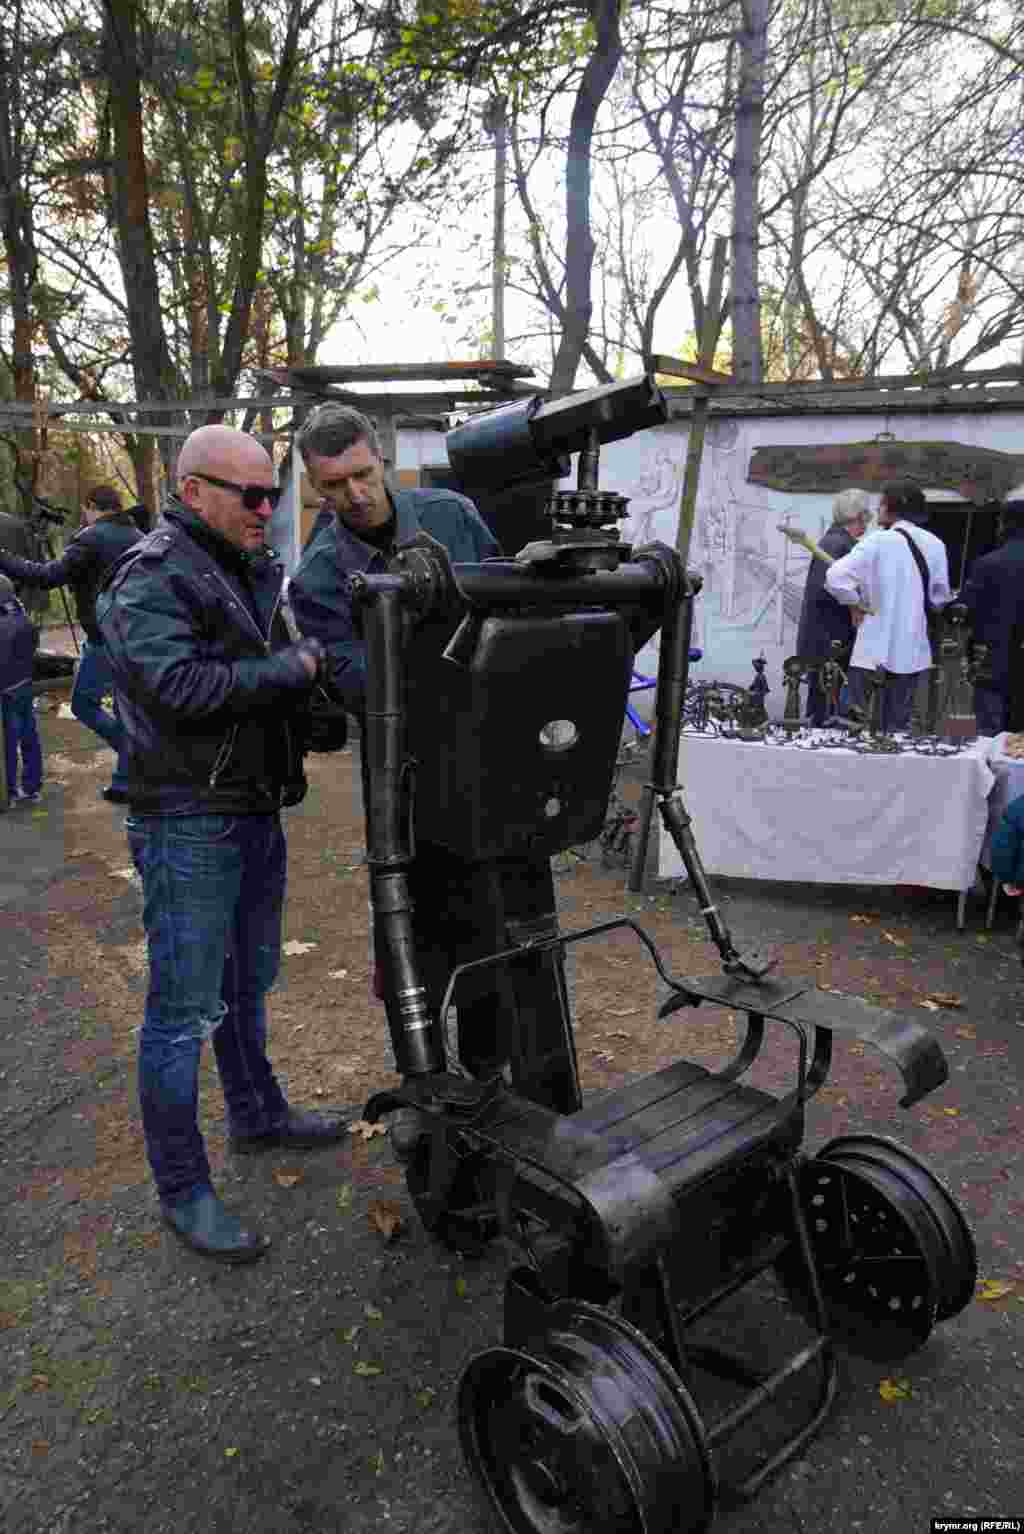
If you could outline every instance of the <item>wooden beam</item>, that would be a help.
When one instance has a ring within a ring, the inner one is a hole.
[[[737,381],[733,375],[721,373],[710,366],[705,366],[700,362],[688,363],[660,354],[655,354],[649,358],[649,369],[654,373],[686,379],[696,383],[702,383],[714,386],[723,385],[734,385]]]
[[[447,381],[477,376],[492,382],[533,377],[535,369],[499,359],[484,359],[430,363],[339,365],[327,364],[265,370],[262,376],[270,376],[282,383],[294,386],[295,382],[318,385],[350,382]]]

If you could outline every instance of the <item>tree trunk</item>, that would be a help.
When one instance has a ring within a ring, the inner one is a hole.
[[[36,396],[36,371],[32,345],[34,326],[32,295],[37,278],[38,258],[35,246],[32,204],[25,187],[25,165],[19,150],[23,134],[15,74],[22,69],[20,11],[14,29],[15,52],[9,57],[0,50],[0,225],[12,323],[11,380],[14,400],[33,404]],[[40,466],[34,423],[28,422],[8,434],[8,442],[15,453],[15,479],[36,489]]]
[[[763,375],[757,237],[762,126],[763,122],[767,35],[767,0],[741,0],[742,16],[734,166],[732,319],[733,323],[733,371],[737,379],[750,383],[761,383]]]
[[[110,180],[119,258],[125,292],[136,394],[139,401],[173,401],[177,391],[163,323],[150,215],[149,181],[144,149],[138,27],[140,10],[137,0],[105,0],[104,60],[109,88],[107,107],[112,127],[114,170]],[[161,438],[161,453],[169,473],[176,456],[173,438]],[[167,424],[183,424],[184,416],[161,418]]]
[[[592,312],[591,283],[594,249],[590,213],[592,140],[597,114],[623,55],[618,0],[591,0],[590,14],[596,30],[596,45],[584,69],[571,119],[566,166],[566,261],[565,312],[549,388],[554,397],[571,391],[588,336]]]

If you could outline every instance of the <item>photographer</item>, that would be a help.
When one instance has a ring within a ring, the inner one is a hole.
[[[95,618],[96,594],[107,572],[140,537],[139,527],[131,513],[122,509],[119,495],[111,486],[99,485],[89,493],[82,511],[86,525],[69,541],[61,557],[40,564],[0,552],[0,571],[22,585],[50,590],[65,585],[70,587],[85,638],[71,700],[72,713],[117,754],[111,785],[103,790],[103,797],[113,803],[127,803],[122,758],[124,731],[116,712],[110,713],[103,706],[103,698],[112,692],[113,680]]]

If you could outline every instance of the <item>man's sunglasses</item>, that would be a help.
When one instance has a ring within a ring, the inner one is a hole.
[[[252,484],[241,484],[204,473],[194,471],[189,477],[197,478],[220,488],[235,491],[241,496],[243,506],[250,511],[259,509],[266,500],[272,509],[276,508],[283,492],[281,487]]]

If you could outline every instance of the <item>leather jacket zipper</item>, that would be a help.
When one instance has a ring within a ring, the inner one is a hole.
[[[211,789],[216,787],[218,779],[222,774],[232,754],[237,738],[239,726],[233,725],[219,747],[209,778],[209,785]]]

